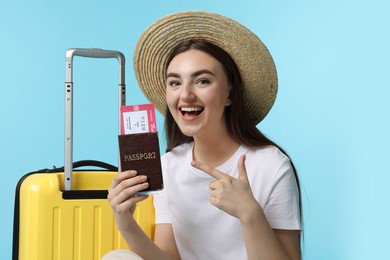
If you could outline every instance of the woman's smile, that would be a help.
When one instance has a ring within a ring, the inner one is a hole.
[[[184,120],[195,120],[203,112],[204,108],[199,106],[181,106],[183,107],[179,107],[179,109],[181,113]]]

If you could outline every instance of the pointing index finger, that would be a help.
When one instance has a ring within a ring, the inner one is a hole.
[[[222,179],[223,177],[227,176],[227,175],[223,173],[212,167],[200,162],[196,161],[192,161],[191,164],[194,167],[208,174],[218,180]]]

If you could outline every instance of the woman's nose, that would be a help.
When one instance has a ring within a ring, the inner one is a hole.
[[[193,91],[193,86],[190,84],[183,84],[182,88],[181,95],[180,94],[181,99],[186,100],[191,100],[195,99],[196,96]]]

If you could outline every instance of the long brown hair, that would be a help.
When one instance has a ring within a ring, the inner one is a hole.
[[[275,146],[288,157],[287,153],[279,146],[264,135],[250,120],[244,104],[243,95],[243,87],[240,73],[234,61],[228,53],[221,48],[211,43],[204,40],[190,40],[181,43],[173,50],[166,65],[167,67],[174,57],[183,52],[193,49],[202,51],[212,56],[222,64],[228,79],[228,81],[231,86],[229,96],[232,105],[225,107],[225,121],[228,132],[234,140],[249,147],[260,147]],[[165,127],[165,131],[167,143],[167,152],[171,150],[175,147],[184,143],[192,142],[193,138],[183,134],[171,114],[167,106],[166,110]],[[302,218],[301,193],[300,185],[297,172],[295,167],[291,160],[292,166],[298,187],[299,193],[299,205],[301,225],[303,225]]]

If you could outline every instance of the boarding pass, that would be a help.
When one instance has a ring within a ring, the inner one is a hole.
[[[121,106],[121,112],[122,134],[133,134],[140,133],[155,132],[157,131],[156,122],[156,116],[154,106],[153,104],[140,104],[142,105],[137,105]]]

